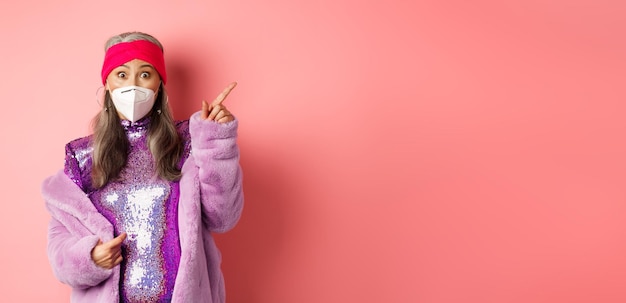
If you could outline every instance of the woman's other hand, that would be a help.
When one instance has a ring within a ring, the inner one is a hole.
[[[111,269],[121,263],[123,259],[121,254],[121,250],[122,244],[126,237],[126,233],[121,233],[120,235],[110,241],[103,243],[100,239],[97,245],[92,249],[91,253],[91,257],[95,264],[103,268],[107,269]]]

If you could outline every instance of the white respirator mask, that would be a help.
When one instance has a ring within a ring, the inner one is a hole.
[[[136,86],[127,86],[114,89],[111,93],[111,97],[117,111],[130,121],[135,122],[148,114],[152,108],[155,102],[155,92],[147,88]]]

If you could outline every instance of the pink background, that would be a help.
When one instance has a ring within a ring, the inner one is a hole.
[[[223,253],[228,303],[393,302],[626,302],[626,118],[625,92],[626,68],[626,4],[616,0],[358,1],[354,0],[270,1],[37,1],[4,1],[0,8],[0,98],[2,188],[0,282],[2,302],[68,302],[69,288],[55,280],[45,254],[47,215],[39,189],[42,180],[63,166],[65,142],[89,133],[89,122],[98,109],[95,99],[105,40],[112,34],[135,29],[152,33],[165,44],[171,102],[177,118],[183,119],[199,108],[201,99],[212,99],[232,80],[240,84],[225,102],[240,120],[240,136],[246,203],[241,223],[231,232],[216,237]]]

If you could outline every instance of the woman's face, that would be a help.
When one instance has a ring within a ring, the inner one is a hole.
[[[138,59],[134,59],[112,70],[110,74],[107,77],[106,82],[109,93],[117,88],[127,86],[138,86],[150,89],[154,91],[156,97],[161,80],[159,74],[153,66],[145,61]]]

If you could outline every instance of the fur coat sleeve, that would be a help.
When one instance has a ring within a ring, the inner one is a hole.
[[[225,232],[233,228],[240,218],[243,206],[242,174],[239,162],[239,151],[237,143],[237,134],[238,120],[220,124],[212,121],[203,121],[200,117],[200,113],[198,112],[191,116],[189,129],[192,140],[192,150],[190,159],[194,161],[198,169],[203,223],[213,232]]]

